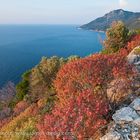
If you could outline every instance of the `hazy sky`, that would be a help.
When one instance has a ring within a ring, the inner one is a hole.
[[[52,24],[81,24],[86,23],[100,16],[103,16],[105,13],[115,9],[119,9],[122,8],[126,10],[135,11],[139,11],[140,13],[140,0],[0,0],[0,24]]]

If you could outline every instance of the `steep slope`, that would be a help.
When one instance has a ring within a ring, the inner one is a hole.
[[[105,31],[108,27],[109,29],[109,27],[113,21],[122,21],[131,29],[139,29],[140,27],[140,13],[136,13],[128,11],[125,11],[121,9],[117,9],[119,10],[115,10],[110,12],[106,14],[102,17],[100,17],[94,20],[87,24],[81,26],[81,28],[89,30],[88,29],[94,30],[103,31]]]

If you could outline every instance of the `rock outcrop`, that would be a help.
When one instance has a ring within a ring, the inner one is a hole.
[[[140,46],[139,46],[135,48],[127,57],[129,63],[135,66],[138,71],[138,75],[137,76],[134,80],[131,86],[133,87],[133,90],[131,95],[137,95],[133,98],[133,102],[129,105],[122,108],[116,111],[116,113],[112,116],[113,122],[108,126],[108,130],[105,136],[99,139],[102,140],[140,140],[140,96],[139,98],[140,92]],[[114,91],[120,91],[116,93],[120,93],[120,94],[117,95],[120,96],[121,95],[120,89],[122,88],[117,88],[117,90],[115,85],[114,88],[110,89],[108,89],[108,94],[111,95],[112,95]],[[125,82],[124,84],[120,84],[124,87]],[[116,85],[115,81],[113,84]],[[126,92],[127,94],[127,89]],[[123,95],[122,97],[124,97]]]
[[[126,100],[126,97],[127,99],[129,95],[131,95],[133,91],[132,90],[131,86],[133,82],[133,81],[129,83],[128,82],[128,81],[123,79],[117,78],[119,79],[115,79],[110,83],[108,85],[107,92],[107,96],[108,98],[111,102],[120,103]]]
[[[139,46],[137,47],[133,50],[132,51],[128,56],[127,59],[128,57],[128,61],[130,64],[134,64],[140,73],[140,46]]]
[[[115,79],[110,83],[108,85],[107,92],[107,96],[110,101],[113,102],[118,103],[122,103],[127,100],[133,101],[130,98],[135,95],[140,95],[140,46],[137,46],[137,47],[133,49],[127,57],[128,62],[136,67],[136,69],[138,72],[137,76],[134,78],[133,78],[128,82],[127,80],[118,78],[119,79]]]
[[[129,106],[121,108],[121,109],[116,111],[116,113],[112,116],[113,120],[113,123],[109,129],[107,134],[101,138],[99,139],[102,140],[140,140],[140,98],[136,98]]]

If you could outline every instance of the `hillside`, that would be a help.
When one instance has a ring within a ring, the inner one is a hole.
[[[140,27],[140,12],[138,13],[131,12],[129,11],[125,11],[121,9],[117,9],[119,10],[115,10],[110,12],[106,14],[102,17],[100,17],[92,21],[87,24],[81,26],[80,28],[81,28],[89,30],[93,30],[104,31],[108,28],[109,28],[112,22],[115,21],[122,21],[126,24],[129,29],[139,29]]]
[[[134,113],[137,109],[124,108],[126,112],[119,111],[119,114],[117,110],[125,106],[129,106],[130,102],[134,101],[133,99],[137,97],[139,100],[138,108],[138,114],[140,109],[140,58],[140,34],[136,33],[132,34],[122,22],[117,22],[106,32],[107,36],[106,40],[104,42],[104,48],[101,52],[87,56],[84,59],[77,56],[73,56],[66,58],[61,58],[54,56],[49,58],[43,57],[40,63],[33,68],[22,75],[22,79],[17,86],[15,90],[14,84],[10,83],[6,86],[0,89],[0,140],[65,140],[82,140],[89,139],[98,140],[101,138],[104,140],[115,139],[116,129],[118,129],[118,123],[115,127],[115,118],[126,119],[127,123],[125,126],[131,131],[134,125],[130,124],[131,127],[128,126],[130,119],[138,115]],[[116,131],[120,134],[123,132],[124,128],[119,127],[120,132]],[[138,131],[136,139],[140,132],[140,127],[135,127]],[[113,132],[110,133],[110,129],[108,128],[115,128]],[[126,114],[131,115],[130,117],[125,116]],[[128,132],[128,134],[134,134],[129,132]],[[131,106],[135,108],[135,105]],[[123,126],[120,123],[119,126]],[[110,127],[113,122],[114,124]]]

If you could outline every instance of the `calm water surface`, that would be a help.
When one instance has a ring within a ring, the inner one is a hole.
[[[67,57],[71,55],[78,55],[82,57],[86,56],[92,53],[99,52],[102,48],[99,37],[100,38],[105,38],[105,34],[91,31],[88,31],[77,29],[76,26],[70,25],[0,25],[0,87],[7,83],[8,81],[12,81],[16,84],[21,78],[22,73],[38,64],[41,59],[42,56],[45,56],[50,57],[55,55],[58,56],[63,57]]]

